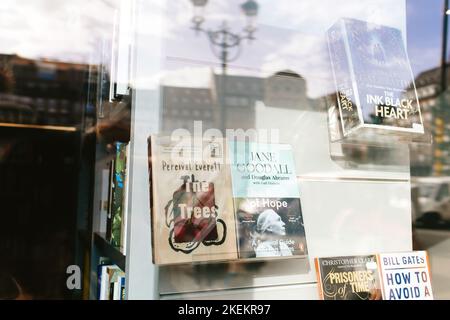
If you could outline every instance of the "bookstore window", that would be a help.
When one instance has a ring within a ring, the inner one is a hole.
[[[450,247],[450,120],[448,20],[449,1],[393,0],[233,0],[206,0],[152,1],[130,0],[59,1],[57,5],[48,0],[21,2],[6,0],[0,5],[0,164],[1,223],[0,228],[0,299],[81,299],[104,300],[145,299],[450,299],[449,251]],[[391,268],[397,263],[425,270],[418,282],[398,294],[386,279],[396,279]],[[344,280],[332,267],[359,275],[359,281]],[[337,278],[331,287],[327,281],[335,273]]]

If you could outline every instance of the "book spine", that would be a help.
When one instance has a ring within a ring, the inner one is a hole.
[[[114,197],[114,192],[115,188],[114,183],[114,176],[115,160],[111,160],[109,164],[109,184],[108,205],[107,213],[106,230],[106,236],[105,236],[107,241],[111,241],[112,218],[112,214]]]
[[[125,278],[126,280],[125,276],[121,277],[120,278],[120,300],[126,300],[126,295]]]
[[[320,300],[324,300],[323,290],[321,273],[320,270],[319,260],[316,256],[316,258],[314,258],[314,263],[316,271],[317,283],[319,296]]]
[[[101,265],[100,287],[99,294],[99,300],[107,300],[108,284],[109,284],[108,265]]]
[[[124,185],[125,174],[126,166],[126,144],[118,142],[116,144],[116,154],[114,174],[114,197],[112,207],[111,240],[111,244],[116,247],[120,248],[121,244],[121,231],[123,211]]]
[[[101,299],[102,281],[102,265],[98,265],[97,268],[97,300],[99,300]]]
[[[109,202],[108,203],[110,183],[109,179],[110,175],[110,170],[108,169],[104,169],[102,170],[101,181],[101,197],[99,205],[101,207],[99,208],[100,214],[100,221],[99,232],[102,233],[106,233],[106,228],[108,216]]]
[[[120,300],[121,284],[121,277],[119,277],[118,276],[117,281],[114,282],[113,287],[113,300]]]
[[[345,22],[342,20],[329,29],[327,35],[329,52],[334,78],[335,86],[341,121],[344,136],[348,135],[350,131],[359,125],[359,119],[357,107],[357,98],[353,87],[352,76],[352,72],[350,64],[350,56],[345,44]]]
[[[109,295],[108,300],[114,300],[114,296],[115,286],[116,283],[115,282],[111,282],[109,285]]]
[[[114,296],[114,300],[125,300],[125,275],[122,275],[118,276],[116,281],[115,283]]]
[[[156,212],[155,203],[156,205],[155,196],[155,189],[154,185],[155,181],[154,176],[154,163],[153,163],[155,155],[153,151],[154,146],[156,137],[151,135],[148,139],[148,155],[149,187],[149,191],[151,224],[152,255],[152,260],[153,264],[157,264],[160,262],[157,256],[156,247],[156,236],[155,234],[157,230],[154,225],[156,220]]]
[[[121,240],[120,247],[120,251],[126,255],[127,233],[127,226],[128,204],[129,181],[129,163],[131,159],[130,156],[130,146],[131,145],[127,144],[125,150],[126,148],[126,156],[124,172],[124,180],[123,201],[123,205],[122,216],[121,223],[122,221],[121,230],[121,234],[120,238]]]

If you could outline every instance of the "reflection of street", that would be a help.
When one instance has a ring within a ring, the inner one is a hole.
[[[426,250],[428,253],[430,261],[430,266],[432,285],[434,297],[436,299],[450,299],[450,288],[447,283],[450,283],[450,275],[448,272],[450,265],[450,230],[446,231],[426,229],[416,229],[414,233],[415,235],[415,242],[417,246],[414,250]]]
[[[450,230],[450,177],[413,177],[411,181],[412,193],[413,222],[417,228],[427,228],[431,229]]]
[[[431,217],[432,221],[427,221],[425,217],[425,219],[421,219],[421,218],[417,219],[414,225],[416,228],[432,230],[438,231],[440,230],[444,230],[450,231],[450,221],[448,220],[440,220],[434,219],[432,215]]]

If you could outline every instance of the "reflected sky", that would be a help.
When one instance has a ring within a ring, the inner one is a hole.
[[[243,41],[239,58],[228,65],[227,74],[253,76],[265,78],[279,71],[289,69],[303,76],[308,81],[308,96],[317,97],[333,92],[334,85],[330,79],[330,69],[327,45],[325,35],[327,29],[341,17],[356,18],[405,30],[406,24],[406,7],[404,1],[376,0],[367,0],[363,2],[356,0],[335,1],[327,0],[305,1],[284,0],[278,1],[276,5],[264,0],[259,0],[260,8],[257,21],[256,41]],[[162,59],[159,75],[142,72],[142,77],[137,79],[140,87],[156,87],[159,82],[171,86],[175,70],[182,70],[184,84],[179,77],[176,85],[190,87],[207,86],[212,74],[206,70],[214,70],[216,74],[221,74],[220,60],[214,55],[206,34],[198,33],[191,29],[192,8],[189,1],[167,2],[163,12],[164,20],[162,24],[167,33],[162,36],[162,54],[154,59]],[[242,1],[210,1],[204,11],[205,21],[203,27],[208,30],[217,30],[225,20],[230,27],[230,31],[238,33],[245,27],[246,20],[239,7]],[[230,50],[231,55],[236,53]]]
[[[415,75],[425,70],[428,70],[439,65],[441,56],[442,34],[442,16],[443,0],[437,0],[430,1],[424,0],[408,0],[407,12],[408,20],[407,29],[408,27],[408,51],[413,71]]]
[[[440,38],[441,20],[439,16],[443,1],[407,0],[408,5],[403,1],[381,0],[310,0],[306,1],[290,0],[277,0],[276,5],[270,0],[258,0],[260,7],[257,22],[256,40],[251,43],[244,41],[239,59],[230,66],[229,73],[234,74],[266,77],[280,70],[291,69],[308,79],[308,94],[315,98],[333,89],[325,79],[329,78],[329,69],[324,32],[340,17],[352,17],[405,30],[405,12],[408,7],[408,41],[414,74],[438,65],[440,53]],[[31,58],[46,58],[72,62],[96,63],[98,44],[102,39],[111,39],[114,11],[121,0],[70,1],[36,0],[1,0],[0,7],[1,53],[14,53]],[[204,34],[196,34],[191,28],[193,9],[190,0],[153,1],[153,9],[138,14],[142,36],[163,39],[163,60],[159,73],[149,72],[137,80],[137,87],[154,88],[160,84],[199,87],[208,86],[212,70],[220,74],[220,62],[213,54]],[[240,9],[241,0],[209,1],[204,11],[205,20],[204,27],[215,29],[227,20],[231,31],[238,32],[246,26],[246,19]],[[152,52],[153,42],[148,40],[145,48],[140,48],[145,52]]]
[[[0,49],[1,53],[17,54],[24,57],[36,59],[41,58],[54,59],[62,61],[86,63],[90,61],[92,52],[101,37],[110,37],[115,6],[117,1],[113,0],[97,0],[93,1],[83,0],[78,1],[28,0],[1,0],[0,5],[0,27],[1,33]]]

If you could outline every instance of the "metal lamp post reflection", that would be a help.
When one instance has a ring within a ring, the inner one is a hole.
[[[198,33],[202,32],[206,34],[212,50],[213,54],[220,59],[222,66],[222,72],[224,76],[226,74],[227,64],[237,59],[241,51],[242,39],[254,40],[254,34],[256,30],[254,22],[258,12],[258,4],[253,0],[248,0],[241,5],[241,9],[247,18],[247,26],[244,28],[242,33],[235,33],[230,31],[225,21],[217,30],[211,30],[203,28],[202,26],[205,20],[203,13],[204,8],[207,4],[208,0],[191,0],[194,7],[194,16],[192,19],[194,29]],[[232,49],[236,49],[234,53],[230,54]]]
[[[221,88],[221,94],[219,94],[221,104],[220,108],[221,116],[221,128],[224,132],[226,128],[225,113],[225,96],[227,65],[238,58],[241,52],[242,41],[246,39],[250,42],[255,39],[254,34],[256,30],[255,24],[255,20],[258,13],[258,5],[256,1],[252,0],[247,0],[240,6],[247,19],[247,26],[240,32],[231,32],[225,20],[219,28],[215,30],[205,29],[203,26],[205,19],[203,15],[204,9],[209,0],[191,0],[194,7],[194,15],[192,19],[193,27],[197,34],[202,33],[206,35],[213,53],[221,61],[222,73],[221,80],[219,84]]]

